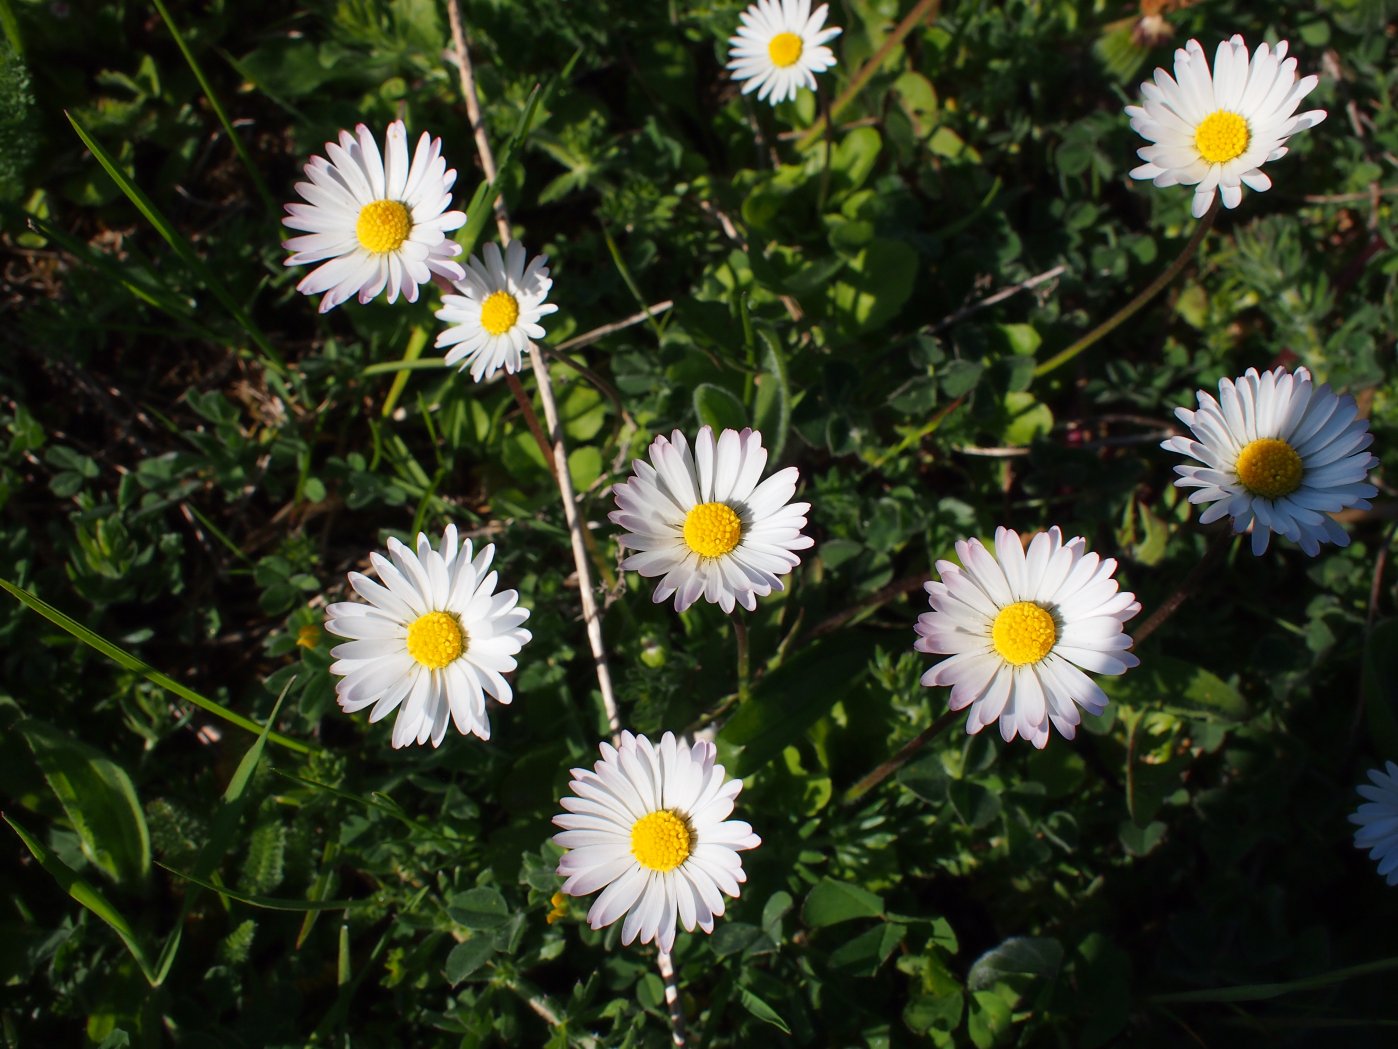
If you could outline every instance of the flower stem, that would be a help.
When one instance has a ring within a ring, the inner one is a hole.
[[[750,663],[748,630],[741,612],[735,611],[732,621],[737,650],[737,692],[739,704],[746,703],[751,696],[750,681]]]
[[[664,985],[664,995],[671,1025],[673,1044],[680,1049],[687,1045],[685,1018],[682,1005],[680,1001],[677,980],[671,956],[668,951],[660,950],[657,956],[657,967]]]
[[[1136,313],[1177,277],[1193,256],[1214,222],[1219,206],[1216,197],[1206,214],[1200,219],[1194,232],[1179,255],[1160,275],[1123,307],[1101,324],[1060,352],[1037,366],[1033,374],[1036,379],[1070,361],[1110,333]]]
[[[843,803],[848,805],[857,801],[865,794],[881,783],[905,764],[924,746],[943,731],[961,715],[962,711],[948,710],[941,715],[926,729],[860,780],[844,794]]]

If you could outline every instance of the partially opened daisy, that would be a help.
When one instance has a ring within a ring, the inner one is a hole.
[[[1218,191],[1226,208],[1234,208],[1240,203],[1243,185],[1260,192],[1271,188],[1271,179],[1259,169],[1263,164],[1285,156],[1288,136],[1323,122],[1327,112],[1318,109],[1296,114],[1300,102],[1319,84],[1317,75],[1296,78],[1297,59],[1287,57],[1287,41],[1280,41],[1273,50],[1264,42],[1251,55],[1239,34],[1217,46],[1212,72],[1202,46],[1194,39],[1175,51],[1174,78],[1158,67],[1154,81],[1142,83],[1143,106],[1126,106],[1132,128],[1153,144],[1137,151],[1144,164],[1130,171],[1131,178],[1152,180],[1156,186],[1195,185],[1192,212],[1196,218],[1204,216]]]
[[[389,124],[382,156],[373,134],[364,124],[340,133],[339,142],[325,144],[328,159],[314,155],[304,169],[309,181],[296,184],[296,192],[309,203],[287,203],[284,226],[308,233],[288,240],[282,246],[293,252],[285,265],[322,263],[299,282],[298,290],[309,296],[325,292],[319,308],[322,314],[356,294],[363,304],[386,290],[390,304],[402,293],[410,303],[417,300],[418,286],[431,280],[433,273],[459,279],[465,271],[453,259],[462,249],[445,234],[462,226],[467,218],[462,211],[447,211],[456,174],[440,155],[441,140],[422,133],[410,164],[406,131],[402,120]]]
[[[622,563],[623,569],[638,571],[643,577],[662,577],[652,599],[658,604],[673,595],[675,611],[683,611],[701,597],[731,613],[736,603],[753,611],[757,598],[784,588],[780,577],[801,563],[794,551],[810,548],[814,541],[802,533],[810,503],[790,502],[799,476],[795,467],[785,468],[758,484],[768,456],[758,431],[725,429],[716,442],[711,427],[701,428],[692,451],[680,430],[656,438],[649,449],[650,462],[634,460],[632,478],[612,489],[618,508],[608,518],[626,530],[618,542],[633,552]]]
[[[518,607],[516,590],[496,592],[497,572],[487,570],[494,555],[493,543],[473,558],[471,541],[459,545],[456,527],[449,524],[436,550],[425,533],[418,534],[416,552],[392,537],[388,542],[388,559],[375,552],[369,557],[381,584],[356,571],[348,574],[351,587],[368,603],[342,602],[328,606],[326,630],[352,640],[333,648],[331,672],[342,676],[336,688],[341,709],[351,713],[372,705],[369,720],[375,722],[398,709],[391,740],[395,748],[431,740],[434,747],[441,744],[450,721],[460,733],[488,739],[491,731],[484,696],[509,704],[513,690],[502,675],[516,668],[515,656],[532,635],[523,627],[530,610]]]
[[[443,306],[435,315],[450,326],[436,337],[437,348],[452,347],[445,359],[446,363],[470,369],[473,380],[479,382],[494,376],[501,367],[511,375],[521,370],[523,349],[534,347],[533,339],[542,339],[545,333],[538,321],[559,307],[544,301],[552,285],[546,256],[536,256],[526,264],[526,250],[517,239],[508,244],[503,260],[498,246],[490,242],[483,248],[484,264],[474,256],[469,257],[467,273],[455,285],[460,294],[443,296]]]
[[[1348,819],[1359,827],[1354,836],[1354,843],[1357,848],[1370,850],[1370,857],[1378,863],[1378,873],[1385,878],[1389,886],[1398,885],[1398,764],[1387,760],[1385,772],[1374,768],[1367,773],[1372,784],[1362,784],[1356,790],[1366,800]]]
[[[1198,410],[1176,409],[1176,415],[1191,431],[1191,435],[1171,437],[1160,446],[1203,463],[1175,467],[1177,487],[1198,489],[1189,495],[1190,504],[1211,503],[1199,517],[1202,525],[1231,515],[1235,534],[1251,529],[1253,553],[1264,553],[1274,532],[1297,543],[1307,555],[1316,556],[1323,541],[1348,546],[1349,536],[1328,514],[1352,507],[1366,510],[1378,489],[1367,481],[1367,474],[1378,462],[1367,450],[1373,439],[1353,397],[1335,393],[1327,383],[1315,388],[1305,367],[1290,373],[1280,367],[1260,375],[1254,368],[1238,379],[1219,382],[1219,398],[1198,390]]]
[[[795,98],[800,87],[815,89],[815,75],[837,64],[834,52],[825,44],[843,31],[838,27],[823,28],[829,5],[823,4],[812,13],[810,0],[758,0],[741,14],[739,31],[730,39],[729,68],[735,81],[743,82],[742,93],[757,91],[759,100],[766,100],[773,104]]]
[[[746,878],[738,852],[755,848],[762,842],[747,822],[728,819],[742,785],[740,780],[726,780],[724,766],[715,764],[716,747],[710,741],[684,746],[668,731],[656,747],[644,736],[622,731],[618,745],[600,743],[602,758],[590,769],[572,769],[571,796],[560,799],[565,812],[552,819],[563,830],[552,839],[567,851],[560,860],[558,874],[566,878],[562,891],[577,897],[603,890],[589,910],[588,921],[594,930],[611,924],[623,916],[622,944],[654,942],[664,952],[672,951],[677,922],[690,932],[697,926],[707,933],[725,910],[724,894],[736,898]]]
[[[1094,715],[1104,711],[1108,697],[1083,671],[1117,676],[1140,662],[1128,649],[1133,643],[1122,627],[1141,607],[1131,592],[1120,592],[1113,576],[1117,562],[1088,551],[1081,536],[1064,542],[1057,526],[1034,536],[1026,552],[1018,532],[1002,527],[996,529],[994,556],[975,538],[955,543],[961,566],[940,559],[935,566],[942,579],[925,584],[932,610],[919,616],[916,650],[951,655],[922,675],[923,686],[951,686],[950,710],[971,707],[966,730],[972,734],[997,721],[1006,742],[1018,735],[1042,749],[1048,740],[1050,723],[1067,739],[1073,739],[1081,718],[1078,707]]]

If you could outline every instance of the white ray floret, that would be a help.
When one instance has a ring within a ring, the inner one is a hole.
[[[662,577],[652,598],[657,604],[674,595],[674,608],[681,613],[701,597],[731,613],[737,603],[753,611],[757,598],[784,588],[780,578],[801,563],[795,551],[811,548],[813,540],[802,533],[810,503],[790,502],[799,476],[795,467],[787,467],[759,483],[768,456],[758,431],[725,429],[715,441],[712,429],[705,425],[698,434],[693,452],[680,430],[656,438],[649,448],[649,462],[634,460],[632,477],[612,489],[618,508],[608,518],[626,531],[618,542],[632,552],[622,563],[623,569],[636,571],[645,577]]]
[[[490,379],[502,368],[511,375],[521,370],[523,351],[534,348],[534,340],[545,336],[539,319],[558,310],[556,305],[544,302],[552,286],[546,256],[536,256],[526,264],[526,250],[518,240],[509,242],[503,260],[498,246],[492,243],[483,247],[484,262],[471,255],[465,275],[454,284],[459,294],[444,295],[442,308],[434,315],[450,326],[436,337],[436,348],[451,347],[445,358],[447,364],[470,370],[473,381],[479,382]]]
[[[1209,504],[1199,518],[1204,525],[1229,515],[1235,534],[1251,529],[1253,554],[1263,554],[1273,532],[1297,543],[1307,555],[1316,556],[1323,541],[1348,546],[1349,536],[1329,514],[1348,508],[1367,509],[1378,488],[1367,482],[1367,474],[1378,462],[1367,450],[1374,439],[1352,396],[1336,394],[1327,383],[1315,388],[1305,367],[1290,373],[1280,367],[1261,374],[1251,368],[1240,378],[1220,381],[1218,398],[1198,390],[1198,410],[1178,408],[1176,414],[1192,433],[1163,441],[1162,447],[1202,462],[1176,467],[1176,486],[1197,489],[1189,495],[1190,504]]]
[[[970,708],[966,731],[973,734],[996,721],[1006,742],[1018,735],[1042,749],[1048,740],[1050,724],[1071,740],[1081,720],[1078,707],[1094,715],[1104,711],[1108,697],[1084,671],[1117,676],[1140,662],[1128,649],[1133,644],[1122,625],[1141,610],[1132,592],[1120,592],[1113,576],[1117,563],[1088,551],[1081,536],[1064,542],[1057,526],[1034,536],[1026,551],[1017,532],[1002,526],[996,530],[993,555],[976,539],[958,541],[955,548],[962,565],[939,559],[936,566],[941,579],[925,584],[932,610],[918,617],[916,650],[951,655],[922,675],[923,686],[951,686],[950,710]]]
[[[350,714],[371,705],[371,724],[398,709],[392,735],[394,748],[430,741],[439,747],[451,722],[461,734],[490,738],[485,696],[507,705],[513,700],[512,688],[502,674],[515,670],[515,657],[532,635],[522,625],[531,613],[518,605],[516,590],[496,591],[498,573],[488,570],[496,548],[489,544],[473,558],[470,540],[459,545],[456,526],[448,525],[437,550],[424,532],[418,535],[416,552],[392,537],[388,542],[388,559],[375,552],[369,557],[381,584],[356,571],[348,574],[351,587],[368,603],[342,602],[328,606],[326,630],[351,640],[332,649],[331,673],[341,675],[336,691],[341,708]]]
[[[697,927],[708,933],[725,910],[724,895],[737,897],[745,877],[739,852],[756,848],[761,842],[748,823],[729,819],[742,783],[726,779],[723,765],[715,765],[715,745],[706,741],[684,746],[668,731],[656,746],[645,737],[623,731],[617,745],[600,743],[601,759],[590,769],[572,769],[571,795],[560,800],[565,812],[552,820],[561,830],[552,840],[567,850],[558,866],[565,893],[579,897],[603,890],[589,910],[588,921],[597,930],[624,917],[622,944],[655,942],[661,951],[672,951],[677,924],[692,932]]]
[[[306,295],[325,293],[319,308],[323,314],[355,294],[363,304],[386,290],[390,304],[402,293],[409,302],[416,302],[419,285],[431,281],[433,273],[457,279],[465,272],[453,259],[461,249],[445,235],[466,223],[464,212],[447,210],[456,174],[440,155],[441,140],[422,133],[410,164],[406,130],[401,119],[388,125],[383,155],[370,129],[360,123],[353,134],[342,130],[338,143],[326,143],[327,158],[313,156],[303,170],[310,181],[296,184],[296,191],[307,203],[287,203],[284,226],[307,233],[285,241],[282,246],[294,253],[286,260],[286,266],[319,263],[297,286]]]
[[[1319,84],[1317,75],[1296,77],[1297,59],[1288,57],[1286,40],[1271,48],[1264,42],[1251,54],[1240,35],[1218,45],[1212,69],[1201,45],[1194,39],[1175,52],[1173,79],[1163,68],[1155,70],[1154,81],[1141,84],[1143,104],[1125,107],[1133,129],[1153,144],[1137,150],[1143,164],[1129,172],[1133,179],[1151,179],[1156,186],[1194,185],[1192,211],[1196,218],[1204,216],[1218,191],[1226,208],[1238,207],[1244,185],[1260,193],[1273,185],[1260,167],[1285,155],[1289,136],[1323,122],[1327,112],[1319,109],[1295,113],[1302,100]]]
[[[843,32],[839,27],[824,27],[829,5],[823,4],[812,13],[810,0],[758,0],[742,13],[738,33],[730,39],[728,68],[746,95],[757,90],[759,100],[769,101],[772,105],[795,98],[801,87],[815,89],[815,75],[836,65],[835,53],[825,44]]]
[[[1359,827],[1354,836],[1356,848],[1369,849],[1371,858],[1377,863],[1378,873],[1385,878],[1389,886],[1398,885],[1398,764],[1387,760],[1384,771],[1374,769],[1367,772],[1372,784],[1362,784],[1357,789],[1359,794],[1366,799],[1348,819]]]

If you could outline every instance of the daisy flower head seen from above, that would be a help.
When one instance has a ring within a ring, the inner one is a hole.
[[[393,748],[430,742],[439,747],[451,722],[462,735],[491,736],[485,696],[507,705],[514,695],[503,674],[516,669],[515,657],[532,635],[522,624],[529,618],[530,610],[519,607],[516,590],[496,592],[497,572],[487,571],[496,551],[492,543],[473,558],[471,541],[459,544],[456,526],[449,524],[436,550],[426,534],[418,534],[416,551],[390,537],[387,558],[375,552],[369,556],[380,583],[358,572],[349,573],[350,586],[366,602],[341,602],[327,606],[326,630],[351,640],[332,649],[339,705],[349,714],[371,705],[371,724],[398,709],[392,735]]]
[[[925,673],[920,681],[926,686],[951,686],[950,710],[970,709],[966,732],[974,734],[998,720],[1001,736],[1008,742],[1018,735],[1041,749],[1047,744],[1050,723],[1064,738],[1073,739],[1081,718],[1078,707],[1097,716],[1107,707],[1106,693],[1083,671],[1115,676],[1139,664],[1122,625],[1141,610],[1133,593],[1119,591],[1115,578],[1116,561],[1088,551],[1081,536],[1065,541],[1057,527],[1035,534],[1026,551],[1017,532],[1000,526],[995,533],[994,555],[976,538],[955,543],[961,566],[941,559],[935,564],[941,580],[925,583],[931,609],[917,621],[917,651],[950,655]]]
[[[801,563],[795,551],[811,548],[813,540],[802,533],[810,503],[790,501],[799,478],[796,467],[788,467],[759,482],[768,457],[758,431],[724,429],[716,441],[710,426],[701,428],[692,451],[682,431],[655,438],[648,451],[650,461],[634,460],[632,477],[612,489],[618,509],[608,519],[626,530],[618,542],[632,552],[622,561],[622,569],[636,571],[644,577],[662,577],[652,597],[657,604],[673,595],[676,612],[683,612],[701,597],[730,614],[738,603],[751,612],[758,598],[784,588],[780,578]]]
[[[1323,541],[1348,546],[1348,533],[1328,515],[1347,508],[1368,509],[1378,489],[1367,481],[1367,474],[1378,462],[1367,450],[1374,439],[1352,396],[1336,394],[1327,383],[1315,388],[1305,367],[1290,373],[1280,367],[1261,374],[1251,368],[1241,378],[1220,380],[1217,400],[1207,391],[1197,391],[1198,409],[1176,408],[1176,415],[1192,432],[1163,441],[1161,447],[1202,463],[1175,467],[1177,487],[1197,489],[1188,496],[1190,504],[1210,504],[1199,517],[1202,525],[1230,516],[1234,534],[1251,530],[1253,553],[1264,554],[1272,532],[1296,542],[1308,556],[1316,556]]]
[[[815,89],[815,75],[836,65],[835,53],[825,44],[843,32],[840,27],[823,28],[829,5],[823,4],[812,13],[810,0],[758,0],[741,14],[739,31],[730,40],[728,68],[735,80],[741,82],[743,95],[757,90],[759,100],[769,101],[773,105],[795,98],[801,87]]]
[[[590,927],[600,929],[624,917],[622,944],[654,942],[664,952],[672,951],[677,923],[690,932],[697,926],[708,934],[725,910],[724,894],[737,898],[745,878],[739,853],[762,844],[748,823],[729,819],[742,781],[726,779],[724,766],[715,764],[716,747],[709,741],[686,746],[667,731],[657,747],[644,737],[622,731],[618,744],[600,743],[601,759],[589,769],[573,768],[569,796],[560,800],[565,812],[552,820],[561,830],[552,840],[566,850],[556,872],[566,878],[562,892],[576,897],[603,890],[588,911]]]
[[[443,307],[434,315],[450,326],[436,338],[436,348],[451,347],[445,358],[446,364],[469,368],[475,382],[491,379],[502,367],[507,374],[517,373],[522,367],[522,353],[546,334],[538,322],[543,317],[556,311],[558,306],[544,302],[552,286],[546,256],[536,256],[526,264],[526,251],[518,240],[508,243],[503,259],[499,247],[492,243],[483,246],[483,262],[472,255],[468,260],[466,274],[454,284],[460,293],[443,295]]]
[[[418,286],[431,280],[433,274],[459,279],[465,271],[453,259],[462,249],[445,235],[467,221],[464,212],[447,210],[456,174],[440,155],[441,140],[422,133],[410,163],[406,129],[401,119],[388,125],[383,154],[371,132],[363,123],[324,147],[328,158],[313,156],[303,169],[309,181],[296,184],[296,191],[307,203],[287,203],[283,225],[307,233],[282,243],[293,254],[285,261],[287,266],[320,263],[296,287],[307,296],[324,292],[319,309],[322,314],[355,295],[364,304],[386,290],[390,304],[402,293],[409,303],[417,300]]]
[[[1387,760],[1384,770],[1372,769],[1368,773],[1371,784],[1362,784],[1356,789],[1365,800],[1347,819],[1359,827],[1354,836],[1354,843],[1357,848],[1369,850],[1371,858],[1378,864],[1378,873],[1385,878],[1389,886],[1398,885],[1398,764]]]
[[[1323,122],[1327,112],[1319,109],[1295,113],[1302,100],[1319,84],[1317,75],[1296,77],[1297,59],[1288,57],[1286,40],[1271,48],[1264,42],[1251,54],[1239,34],[1217,46],[1212,71],[1202,46],[1194,39],[1175,51],[1174,78],[1158,67],[1152,82],[1141,83],[1142,104],[1125,107],[1132,128],[1152,144],[1137,150],[1144,163],[1130,172],[1131,178],[1152,180],[1155,186],[1194,185],[1193,217],[1203,217],[1218,191],[1226,208],[1238,207],[1244,186],[1259,192],[1271,188],[1271,179],[1260,170],[1263,164],[1284,157],[1289,136]]]

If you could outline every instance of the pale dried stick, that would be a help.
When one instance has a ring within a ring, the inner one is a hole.
[[[620,733],[620,720],[605,650],[582,523],[580,519],[568,461],[563,431],[548,369],[541,353],[529,353],[529,358],[535,377],[552,446],[553,471],[559,489],[573,554],[587,636],[610,733],[614,738]],[[497,168],[483,122],[460,11],[459,0],[448,0],[447,6],[463,94],[485,178],[494,182]],[[503,198],[497,194],[493,207],[502,243],[508,245],[511,239],[511,228]]]

